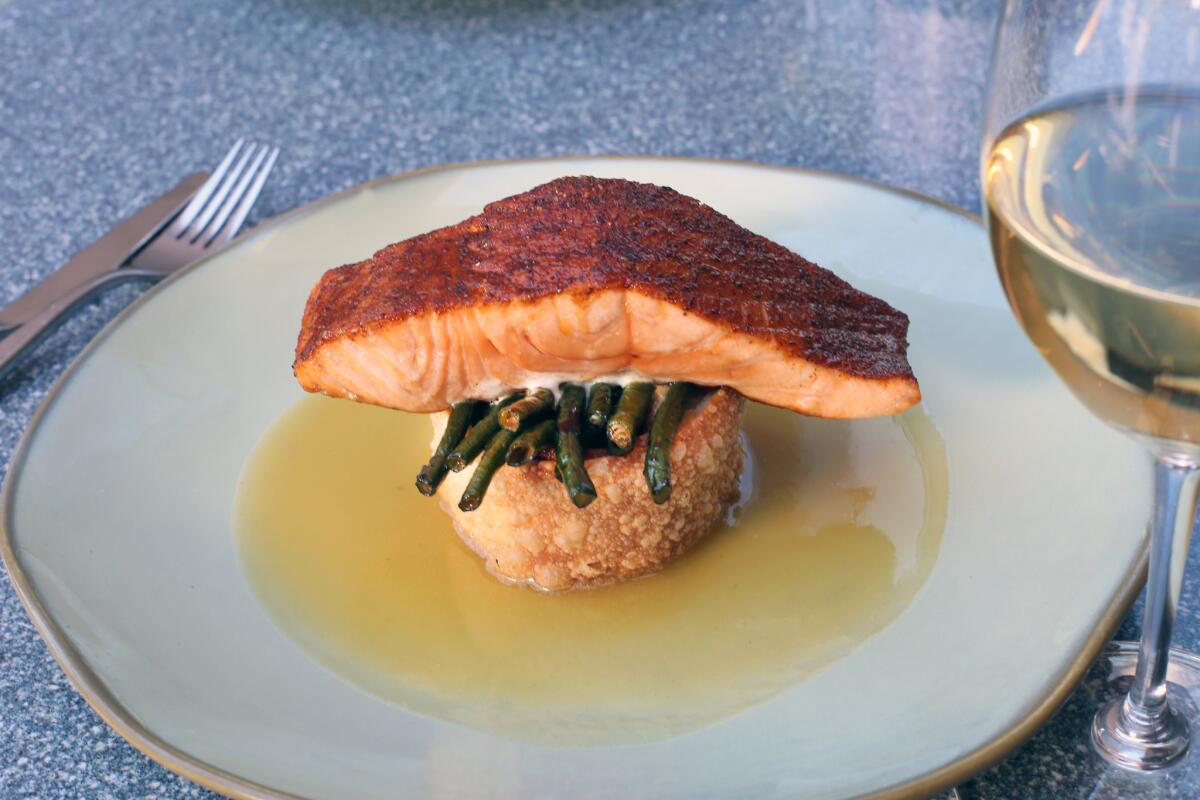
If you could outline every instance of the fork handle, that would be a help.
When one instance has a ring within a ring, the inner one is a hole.
[[[11,332],[0,341],[0,382],[4,381],[25,355],[60,324],[74,308],[101,291],[131,279],[162,277],[141,270],[121,269],[111,271],[94,277],[87,282],[73,287],[53,300],[30,319]]]
[[[78,253],[46,279],[0,310],[0,332],[16,328],[27,322],[76,288],[87,285],[97,277],[117,269],[161,230],[194,194],[207,177],[207,173],[197,172],[185,178],[170,190],[119,224],[110,232]]]

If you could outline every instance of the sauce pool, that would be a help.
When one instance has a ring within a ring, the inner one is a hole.
[[[750,402],[744,426],[748,453],[742,500],[727,524],[658,575],[597,590],[551,595],[498,583],[457,537],[435,500],[418,494],[412,479],[429,454],[430,426],[427,417],[314,396],[301,399],[271,427],[248,459],[238,487],[234,521],[239,551],[250,585],[274,621],[310,656],[363,690],[418,713],[523,740],[583,745],[652,740],[678,735],[763,702],[846,654],[903,612],[934,565],[947,514],[948,488],[945,444],[919,406],[898,417],[848,422],[812,419]]]

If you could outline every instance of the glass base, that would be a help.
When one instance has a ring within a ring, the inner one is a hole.
[[[1168,663],[1168,694],[1170,706],[1188,723],[1195,739],[1179,758],[1166,767],[1145,771],[1116,766],[1098,756],[1087,757],[1086,732],[1098,708],[1107,708],[1110,703],[1122,701],[1132,681],[1137,662],[1138,642],[1114,642],[1105,650],[1089,670],[1079,689],[1033,743],[1033,751],[1015,754],[1008,768],[1001,768],[997,774],[985,774],[939,796],[936,800],[993,800],[998,797],[1075,798],[1090,800],[1177,800],[1200,797],[1200,655],[1173,648]]]
[[[1113,766],[1100,776],[1088,798],[1173,798],[1186,796],[1200,787],[1200,744],[1190,739],[1200,728],[1200,655],[1172,647],[1168,663],[1168,702],[1171,712],[1166,732],[1156,737],[1130,738],[1116,732],[1115,723],[1136,669],[1139,645],[1135,642],[1112,642],[1096,664],[1103,670],[1107,700],[1095,717],[1092,730],[1092,746],[1100,757]]]
[[[1151,771],[1171,766],[1185,755],[1190,745],[1190,731],[1187,723],[1180,714],[1170,707],[1165,710],[1163,721],[1144,733],[1130,723],[1126,698],[1119,698],[1108,703],[1097,713],[1092,726],[1092,744],[1097,753],[1112,765],[1129,770]]]
[[[1108,701],[1096,715],[1092,728],[1092,746],[1101,757],[1114,766],[1133,771],[1152,771],[1172,766],[1187,754],[1190,746],[1189,719],[1197,722],[1196,709],[1200,702],[1200,656],[1172,647],[1168,664],[1168,706],[1163,725],[1154,725],[1155,731],[1147,725],[1139,725],[1138,720],[1126,718],[1127,709],[1125,694],[1137,667],[1138,643],[1114,642],[1108,648],[1101,660],[1107,663],[1109,685],[1118,692],[1118,696]]]

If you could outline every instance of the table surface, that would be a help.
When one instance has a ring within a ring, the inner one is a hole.
[[[978,210],[977,154],[986,60],[999,3],[979,0],[459,0],[370,0],[144,1],[0,0],[0,302],[7,302],[189,171],[214,163],[237,135],[257,137],[283,145],[284,153],[250,220],[265,219],[332,192],[383,175],[439,163],[547,155],[614,153],[694,155],[809,166],[867,177]],[[4,579],[0,584],[0,797],[209,798],[215,795],[155,765],[110,730],[68,684]],[[1084,798],[1092,794],[1101,769],[1084,742],[1097,688],[1085,682],[1057,717],[1008,759],[959,788],[965,798]],[[88,305],[41,346],[36,357],[0,387],[0,463],[7,465],[18,438],[50,384],[93,335],[142,289],[125,286]],[[1200,567],[1192,560],[1177,631],[1179,645],[1200,646]],[[1121,639],[1137,636],[1139,604],[1117,633]],[[1198,787],[1184,784],[1167,794],[1187,797]]]

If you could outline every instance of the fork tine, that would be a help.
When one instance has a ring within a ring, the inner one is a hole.
[[[183,210],[172,222],[168,232],[177,236],[183,232],[203,207],[223,178],[230,165],[244,144],[244,138],[239,138],[230,149],[208,179],[201,186],[191,200]]]
[[[237,182],[257,147],[254,143],[250,143],[243,150],[235,165],[227,172],[220,186],[212,196],[197,219],[193,221],[183,233],[182,237],[189,243],[195,243],[212,218],[220,209],[226,197]]]
[[[255,177],[238,204],[228,222],[210,242],[221,244],[228,242],[237,234],[261,191],[280,153],[280,147],[270,149],[266,162],[262,164]]]
[[[242,197],[267,156],[270,148],[264,145],[257,152],[248,169],[244,171],[218,212],[207,227],[200,233],[196,241],[203,247],[207,247],[219,233]]]

